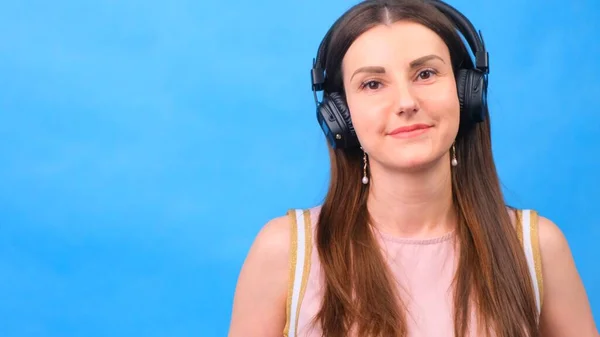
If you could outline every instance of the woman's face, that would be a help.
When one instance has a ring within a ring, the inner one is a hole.
[[[412,170],[425,167],[445,157],[458,132],[460,108],[454,75],[448,48],[441,38],[434,32],[425,26],[412,22],[401,21],[390,25],[379,25],[364,33],[355,40],[348,50],[343,60],[342,69],[346,97],[353,124],[364,151],[368,153],[371,165],[381,165],[391,169],[402,170]]]

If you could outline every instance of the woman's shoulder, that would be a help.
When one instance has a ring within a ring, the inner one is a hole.
[[[539,215],[537,224],[538,228],[539,238],[542,248],[542,254],[547,253],[551,253],[564,252],[569,249],[567,240],[563,232],[559,226],[549,218]]]
[[[285,214],[271,218],[259,230],[252,243],[242,266],[238,279],[235,292],[229,336],[281,336],[286,320],[285,311],[280,310],[287,304],[289,286],[292,276],[290,272],[294,261],[295,250],[294,246],[296,229],[298,225],[298,216],[303,216],[305,210],[296,210],[292,209]]]
[[[287,265],[292,243],[297,233],[299,227],[306,225],[310,226],[316,223],[320,209],[320,206],[305,208],[291,208],[284,214],[272,218],[265,223],[260,229],[254,240],[251,250],[255,254],[278,264],[283,263]],[[281,261],[273,261],[270,259],[278,259]]]
[[[529,232],[531,240],[537,241],[539,244],[540,253],[543,260],[549,261],[557,254],[564,254],[569,251],[568,242],[561,228],[554,222],[550,219],[540,214],[537,210],[524,208],[522,209],[509,207],[508,209],[511,220],[516,229],[521,233]]]
[[[537,233],[539,242],[541,259],[541,269],[543,277],[543,303],[541,317],[541,330],[549,335],[558,336],[598,336],[598,332],[595,326],[588,297],[583,283],[578,271],[568,240],[560,226],[550,219],[541,215],[537,215]]]
[[[523,226],[534,232],[532,234],[537,236],[536,239],[540,242],[540,246],[544,246],[547,253],[556,250],[564,250],[567,241],[563,232],[559,226],[550,219],[542,215],[535,209],[507,207],[513,225],[517,228]]]
[[[292,223],[290,215],[290,211],[286,214],[277,216],[270,219],[261,227],[253,242],[252,247],[257,255],[259,255],[265,258],[282,258],[287,257],[290,249],[290,238],[292,230]]]

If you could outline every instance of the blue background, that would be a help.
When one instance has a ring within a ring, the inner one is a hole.
[[[226,336],[237,274],[253,238],[265,222],[292,207],[308,207],[319,203],[327,188],[328,160],[324,139],[314,117],[314,105],[309,87],[309,68],[318,43],[330,24],[355,1],[194,1],[190,0],[52,1],[1,1],[0,7],[0,336]],[[567,236],[598,322],[600,317],[600,226],[597,203],[600,198],[599,152],[600,42],[600,2],[595,0],[547,1],[482,1],[456,0],[449,2],[464,12],[484,34],[491,57],[490,98],[495,156],[508,201],[515,206],[533,208],[556,222]]]

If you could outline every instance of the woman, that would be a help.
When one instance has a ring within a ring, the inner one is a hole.
[[[266,224],[256,238],[240,273],[234,301],[229,337],[312,336],[532,336],[589,337],[598,335],[586,295],[563,234],[554,223],[532,211],[511,209],[505,205],[492,156],[489,123],[485,96],[487,87],[487,52],[470,24],[450,7],[437,1],[372,0],[354,6],[334,24],[321,45],[313,71],[313,90],[324,90],[323,102],[318,103],[317,115],[331,147],[331,184],[323,205],[304,211],[293,211]],[[477,60],[473,63],[457,32],[457,27],[465,36]]]

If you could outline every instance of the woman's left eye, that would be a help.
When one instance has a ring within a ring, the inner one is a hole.
[[[427,69],[419,73],[418,76],[420,79],[425,80],[429,79],[432,76],[436,74],[436,72],[435,71],[431,69]]]

